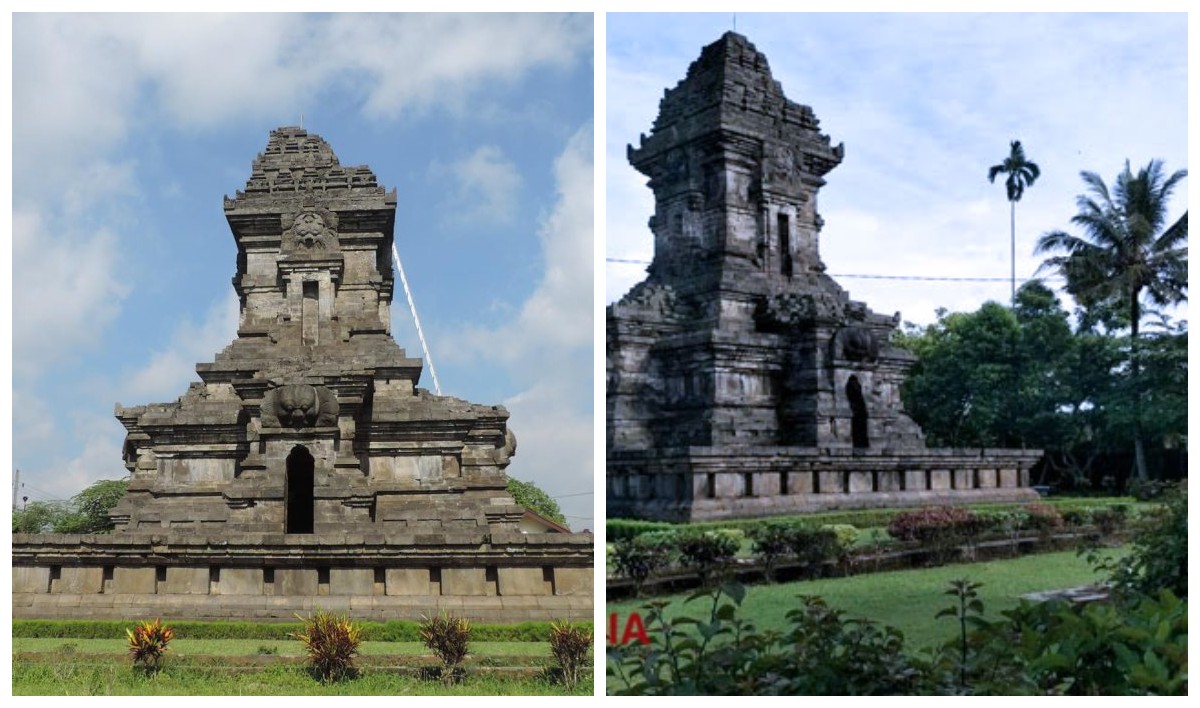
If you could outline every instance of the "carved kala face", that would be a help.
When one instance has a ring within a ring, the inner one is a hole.
[[[294,224],[293,231],[297,244],[306,248],[322,248],[326,245],[324,238],[326,231],[324,221],[319,215],[310,212],[298,217]]]
[[[285,422],[294,426],[303,426],[316,419],[318,404],[315,390],[312,386],[293,385],[282,387],[279,393],[278,404],[281,422]]]

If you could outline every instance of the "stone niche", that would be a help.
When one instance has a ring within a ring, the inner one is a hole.
[[[627,150],[630,164],[648,178],[656,209],[649,221],[656,245],[647,278],[606,310],[607,514],[611,517],[696,520],[910,504],[1033,500],[1027,475],[1041,450],[936,450],[927,448],[921,430],[904,411],[899,391],[914,356],[890,343],[901,316],[878,314],[850,295],[828,275],[820,257],[818,195],[827,174],[841,163],[845,150],[821,132],[813,109],[789,100],[771,74],[767,60],[745,37],[731,32],[705,48],[678,85],[666,91],[650,133]]]
[[[523,534],[517,527],[525,511],[506,493],[506,470],[517,448],[505,408],[433,394],[418,386],[423,362],[407,355],[390,334],[396,192],[383,189],[368,166],[343,167],[326,141],[299,128],[273,130],[243,189],[223,201],[237,251],[234,289],[240,301],[240,323],[235,340],[196,370],[199,378],[176,402],[116,407],[115,415],[127,431],[123,454],[130,476],[129,492],[111,514],[117,527],[113,534],[13,536],[14,617],[289,618],[318,606],[376,619],[417,618],[443,607],[491,622],[592,617],[592,534]]]

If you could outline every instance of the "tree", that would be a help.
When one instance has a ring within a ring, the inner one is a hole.
[[[530,482],[525,482],[509,477],[507,489],[517,503],[545,518],[566,526],[566,520],[556,501],[542,490]]]
[[[1142,436],[1139,338],[1143,293],[1154,305],[1163,306],[1186,301],[1187,279],[1187,213],[1167,228],[1167,204],[1172,192],[1187,175],[1186,169],[1165,176],[1161,161],[1153,160],[1134,175],[1127,160],[1111,191],[1097,173],[1080,173],[1091,194],[1077,197],[1078,212],[1070,221],[1084,231],[1081,237],[1059,230],[1042,235],[1035,250],[1039,254],[1058,253],[1044,261],[1042,269],[1054,269],[1066,279],[1066,289],[1086,310],[1099,309],[1125,313],[1130,331],[1130,378],[1133,390],[1133,425],[1136,469],[1139,480],[1148,480]]]
[[[61,503],[35,501],[27,504],[21,509],[14,509],[12,513],[12,533],[37,534],[48,532],[56,525],[58,521],[68,513]]]
[[[1040,175],[1040,169],[1037,164],[1028,160],[1020,141],[1014,140],[1010,144],[1010,152],[1003,162],[989,168],[988,177],[990,183],[994,183],[996,177],[1001,174],[1007,174],[1005,182],[1008,200],[1010,201],[1010,252],[1011,260],[1010,303],[1016,302],[1015,272],[1015,205],[1021,198],[1026,187],[1032,186]]]
[[[56,521],[53,526],[54,533],[75,533],[84,534],[107,533],[113,530],[114,525],[108,515],[110,511],[126,493],[129,480],[98,480],[71,499],[71,511]]]

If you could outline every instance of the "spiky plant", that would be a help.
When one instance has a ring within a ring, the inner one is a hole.
[[[334,682],[353,677],[357,673],[353,663],[362,639],[362,628],[345,617],[317,609],[311,617],[297,616],[304,624],[303,631],[290,635],[304,643],[311,669],[321,682]]]
[[[562,671],[563,682],[568,691],[573,691],[579,680],[580,672],[586,662],[588,652],[593,642],[593,635],[591,629],[581,626],[572,625],[569,621],[556,622],[551,623],[550,643],[552,654]]]
[[[460,666],[468,655],[471,630],[468,618],[449,615],[444,609],[440,616],[424,617],[420,630],[420,634],[425,646],[433,652],[443,665],[442,678],[448,683],[455,680],[460,672]]]
[[[144,621],[131,630],[127,629],[127,633],[129,644],[129,652],[133,660],[134,666],[150,674],[156,673],[160,669],[162,659],[173,636],[173,630],[163,625],[159,618],[152,621]]]

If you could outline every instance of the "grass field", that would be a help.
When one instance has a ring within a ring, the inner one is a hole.
[[[468,675],[462,683],[451,686],[389,671],[365,669],[358,678],[337,683],[323,684],[312,679],[301,665],[279,664],[263,667],[214,667],[177,657],[167,660],[160,674],[147,676],[133,670],[127,660],[82,657],[34,660],[18,656],[13,661],[13,695],[245,695],[268,696],[313,695],[566,695],[563,687],[539,676]],[[593,685],[588,671],[574,695],[593,695]]]
[[[798,607],[797,595],[819,595],[832,607],[895,627],[904,633],[907,647],[914,650],[939,644],[954,636],[957,627],[949,620],[935,620],[936,612],[952,603],[945,593],[949,580],[964,578],[984,584],[979,592],[989,618],[996,618],[1001,611],[1014,607],[1023,593],[1085,585],[1099,580],[1089,563],[1073,551],[1025,556],[1018,558],[927,569],[898,571],[770,585],[751,586],[738,613],[739,617],[753,621],[759,629],[787,627],[786,613]],[[709,604],[699,601],[684,605],[685,594],[658,599],[668,600],[667,617],[674,617],[685,611],[694,617],[708,612]],[[631,611],[640,610],[645,618],[646,600],[633,600],[607,605],[608,613],[618,613],[620,624]]]
[[[171,642],[160,673],[151,677],[133,669],[127,654],[127,642],[117,639],[90,639],[66,637],[13,637],[12,693],[18,695],[568,695],[564,687],[552,678],[554,664],[547,642],[473,642],[465,665],[466,677],[462,683],[449,686],[420,676],[422,670],[438,664],[421,642],[363,642],[357,662],[361,675],[341,683],[321,684],[308,675],[301,642],[266,639],[177,639]],[[592,671],[589,667],[573,695],[593,695]]]

